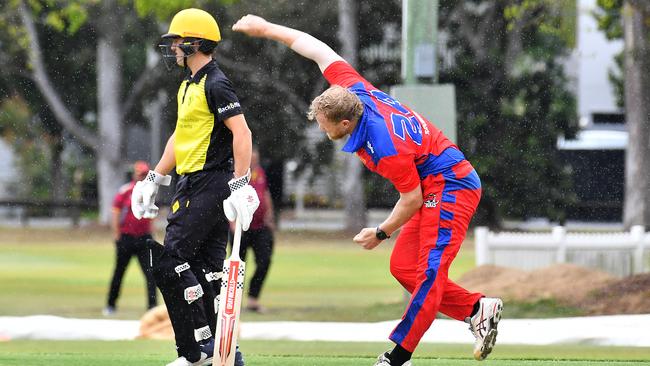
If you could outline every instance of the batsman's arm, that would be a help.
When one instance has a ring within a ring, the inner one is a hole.
[[[241,177],[247,174],[250,167],[252,150],[252,134],[248,126],[243,114],[239,114],[226,119],[224,123],[231,131],[233,135],[233,150],[235,170],[234,174],[236,178]]]
[[[169,174],[174,168],[176,164],[175,154],[174,149],[175,137],[175,133],[173,133],[168,140],[161,158],[154,170],[158,173],[164,176]]]
[[[254,15],[246,15],[233,25],[232,30],[244,33],[250,36],[271,39],[283,43],[297,53],[304,57],[312,60],[317,63],[322,73],[331,63],[344,59],[331,48],[331,47],[314,37],[304,32],[292,28],[269,22],[262,18]]]

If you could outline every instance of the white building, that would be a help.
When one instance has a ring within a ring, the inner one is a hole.
[[[0,138],[0,171],[3,174],[0,174],[0,200],[7,200],[15,197],[11,192],[11,186],[16,184],[19,177],[19,173],[15,165],[15,156],[12,147],[7,142]],[[15,212],[14,210],[8,207],[4,207],[0,206],[0,217],[8,215]]]
[[[575,77],[579,118],[581,127],[593,127],[594,121],[599,124],[598,117],[594,120],[594,115],[621,114],[624,112],[616,105],[616,98],[609,77],[610,70],[616,70],[614,57],[623,50],[624,45],[622,40],[611,41],[606,38],[604,32],[599,30],[593,12],[597,9],[596,0],[577,0],[577,46],[571,58],[570,64],[567,68],[569,73]]]

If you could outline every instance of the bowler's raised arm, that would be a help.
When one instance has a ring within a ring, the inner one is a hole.
[[[314,37],[304,32],[292,28],[269,22],[258,16],[248,14],[243,17],[233,25],[232,30],[254,37],[271,39],[282,43],[289,47],[294,51],[304,57],[312,60],[317,63],[322,73],[332,62],[343,60],[343,58],[339,55],[326,44]]]

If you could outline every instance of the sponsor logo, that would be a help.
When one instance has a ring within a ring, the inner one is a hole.
[[[240,107],[240,103],[238,102],[233,102],[223,107],[219,107],[218,109],[218,113],[221,114],[227,111]]]
[[[225,310],[225,314],[233,314],[235,305],[235,295],[236,291],[237,275],[239,267],[239,263],[233,262],[230,266],[228,282],[227,286],[226,299]]]
[[[369,142],[371,141],[367,141],[367,147],[373,155],[375,153],[374,150],[374,149],[371,143]]]
[[[430,133],[426,122],[418,113],[414,112],[413,113],[420,124],[421,125],[425,135],[429,135]]]
[[[200,285],[193,286],[185,289],[184,293],[184,297],[185,299],[188,303],[189,304],[195,301],[204,295],[201,285],[199,284]]]
[[[428,194],[424,203],[424,206],[427,208],[436,208],[439,203],[440,202],[436,199],[436,195],[432,193],[431,193],[429,194]]]

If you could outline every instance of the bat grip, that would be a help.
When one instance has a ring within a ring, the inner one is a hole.
[[[241,241],[242,229],[240,216],[238,215],[235,222],[235,229],[232,246],[232,252],[231,256],[236,256],[234,257],[239,258],[239,256]]]

